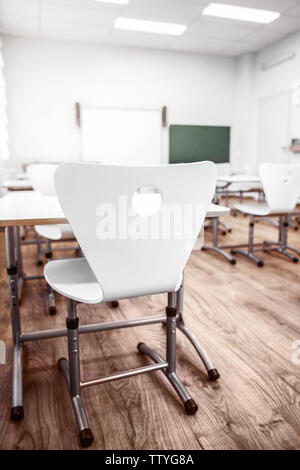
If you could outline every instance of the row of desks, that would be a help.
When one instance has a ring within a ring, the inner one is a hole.
[[[17,192],[17,191],[8,194],[1,199],[0,200],[0,228],[19,226],[31,226],[38,225],[61,224],[67,223],[66,219],[57,198],[52,196],[46,197],[39,194],[33,191],[25,191]],[[220,217],[229,215],[230,211],[227,207],[211,204],[207,216],[209,218]]]
[[[220,183],[229,185],[234,183],[255,184],[260,184],[260,180],[259,176],[247,175],[240,175],[236,174],[238,175],[219,176],[217,183]],[[26,178],[21,179],[16,179],[8,180],[3,183],[3,187],[9,191],[26,191],[33,190],[30,181]]]

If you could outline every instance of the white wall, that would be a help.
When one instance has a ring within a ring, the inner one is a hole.
[[[57,161],[80,158],[80,139],[75,120],[74,103],[79,102],[85,104],[131,106],[157,106],[168,105],[168,124],[181,124],[234,125],[235,77],[235,59],[152,50],[114,47],[56,41],[40,40],[8,36],[4,36],[4,47],[5,73],[7,89],[11,162],[36,161]]]
[[[232,145],[232,151],[231,160],[233,167],[239,170],[249,170],[250,174],[253,163],[253,140],[254,134],[253,123],[254,101],[254,92],[253,81],[255,77],[255,54],[246,54],[237,60],[236,77],[236,91],[233,104],[235,112],[234,122],[235,124]]]
[[[260,125],[259,112],[261,102],[266,99],[275,100],[281,96],[284,103],[284,95],[289,102],[288,105],[289,109],[287,113],[284,109],[277,109],[277,114],[285,112],[286,116],[285,118],[288,134],[285,145],[288,146],[292,137],[296,137],[300,127],[298,121],[300,117],[299,108],[292,105],[292,88],[293,82],[300,79],[300,31],[299,31],[268,47],[256,54],[255,63],[255,69],[253,77],[253,87],[254,105],[251,112],[252,116],[252,124],[254,132],[252,151],[252,161],[259,163],[258,153]],[[263,71],[261,66],[264,63],[279,59],[290,52],[294,52],[296,56],[292,59],[284,62],[273,67],[268,70]],[[300,162],[300,157],[296,155],[292,156],[282,149],[282,161],[296,161]],[[270,119],[269,127],[275,129],[278,124],[278,115],[274,114]],[[298,137],[300,139],[300,132]]]

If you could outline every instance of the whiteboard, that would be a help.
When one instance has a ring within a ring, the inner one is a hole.
[[[104,163],[162,163],[162,113],[161,109],[138,109],[87,107],[82,106],[81,112],[82,157],[84,161],[96,161]]]

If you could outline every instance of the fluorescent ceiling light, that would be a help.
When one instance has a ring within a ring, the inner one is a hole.
[[[152,21],[143,20],[127,18],[117,18],[113,26],[118,29],[122,29],[135,31],[155,33],[161,34],[174,35],[178,36],[184,33],[186,29],[185,25]]]
[[[212,16],[230,19],[245,21],[260,23],[268,24],[280,17],[280,13],[278,12],[256,9],[224,4],[211,3],[210,5],[203,10],[203,14],[208,16]]]
[[[130,0],[95,0],[93,1],[108,3],[119,4],[123,5],[128,4]]]

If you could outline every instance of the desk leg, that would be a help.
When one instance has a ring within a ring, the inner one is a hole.
[[[21,248],[20,235],[20,228],[18,227],[14,227],[13,229],[14,231],[15,243],[16,263],[18,271],[18,294],[19,302],[21,302],[21,298],[22,294],[24,280],[23,263]]]
[[[7,265],[8,283],[10,303],[11,319],[13,342],[13,360],[12,383],[12,398],[11,419],[15,421],[22,419],[24,415],[23,410],[22,375],[22,342],[20,341],[21,327],[19,308],[18,281],[18,266],[16,256],[17,248],[15,244],[16,240],[14,227],[6,227],[6,243]]]
[[[213,242],[212,246],[205,245],[202,249],[204,251],[212,251],[217,253],[222,256],[227,260],[231,263],[230,264],[234,265],[236,264],[236,260],[218,246],[218,237],[219,223],[219,219],[218,217],[214,217],[213,219],[212,217],[213,227]]]
[[[177,326],[180,331],[186,336],[194,347],[197,352],[207,371],[210,380],[213,381],[217,380],[220,376],[217,370],[214,366],[212,362],[207,353],[196,337],[185,325],[182,312],[183,312],[183,283],[177,293],[177,306],[178,310],[177,319]]]

